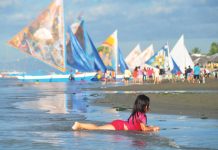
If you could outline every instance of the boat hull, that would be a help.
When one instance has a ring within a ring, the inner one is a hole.
[[[77,74],[71,75],[72,74],[60,75],[46,75],[36,76],[30,75],[16,76],[17,78],[18,79],[25,82],[61,82],[78,81],[91,81],[91,79],[95,77],[96,73],[79,73],[81,74]]]

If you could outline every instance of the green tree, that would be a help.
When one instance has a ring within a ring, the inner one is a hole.
[[[196,47],[197,48],[192,49],[192,54],[200,54],[201,52],[201,50],[200,49]]]
[[[213,42],[210,47],[209,54],[210,55],[212,55],[218,53],[218,43],[214,42]]]

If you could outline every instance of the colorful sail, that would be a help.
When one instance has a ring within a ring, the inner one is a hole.
[[[138,61],[138,57],[141,53],[140,45],[138,43],[135,48],[131,51],[125,59],[125,61],[128,66],[130,70],[133,70],[135,67],[140,65],[140,61]]]
[[[166,62],[167,62],[166,57],[168,54],[168,49],[166,45],[164,45],[161,49],[154,54],[150,59],[145,62],[145,63],[150,65],[154,67],[158,66],[159,68],[163,68],[164,70],[165,66]]]
[[[187,69],[189,65],[190,66],[193,67],[194,65],[193,61],[192,60],[184,43],[184,36],[182,35],[175,45],[171,52],[170,53],[171,56],[180,69],[183,74],[185,71],[185,66]]]
[[[118,48],[117,31],[117,30],[113,32],[114,33],[110,35],[102,44],[97,50],[98,50],[99,55],[103,61],[105,66],[108,68],[106,69],[113,70],[117,73],[117,67],[118,61],[117,63],[118,58],[117,56]]]
[[[63,0],[56,0],[50,4],[48,8],[41,13],[36,20],[33,21],[30,25],[26,27],[9,41],[9,44],[25,53],[26,53],[62,71],[65,71],[65,53],[64,30],[63,7]]]

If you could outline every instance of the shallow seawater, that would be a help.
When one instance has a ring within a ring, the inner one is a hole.
[[[131,132],[117,131],[71,131],[72,122],[76,121],[89,122],[99,124],[103,124],[114,119],[128,119],[129,113],[125,111],[118,111],[114,108],[94,106],[89,103],[97,98],[104,98],[104,94],[108,91],[93,91],[92,88],[101,87],[106,87],[99,82],[93,83],[84,82],[80,83],[23,83],[16,80],[0,79],[0,126],[0,149],[8,150],[10,149],[23,150],[27,149],[38,150],[45,150],[52,149],[56,150],[81,149],[109,149],[123,149],[127,150],[138,149],[149,149],[156,150],[163,149],[167,150],[176,149],[218,149],[218,120],[190,118],[185,116],[170,115],[148,114],[148,124],[153,125],[157,125],[161,127],[160,132],[156,133]],[[108,86],[118,86],[121,84],[112,84]],[[126,94],[123,90],[120,94]],[[108,94],[114,94],[112,92]]]

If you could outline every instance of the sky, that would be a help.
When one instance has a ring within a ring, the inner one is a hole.
[[[117,29],[119,46],[122,50],[125,57],[139,43],[142,50],[146,49],[152,43],[156,52],[158,50],[168,41],[171,50],[183,33],[185,40],[185,44],[190,53],[194,47],[200,48],[203,53],[207,53],[212,42],[218,42],[218,0],[115,0],[64,0],[65,18],[66,25],[69,25],[79,17],[77,16],[83,16],[88,31],[96,47],[97,47],[111,34]],[[0,62],[5,61],[9,62],[18,59],[29,57],[16,49],[8,45],[7,41],[29,24],[49,5],[52,0],[0,0]]]

